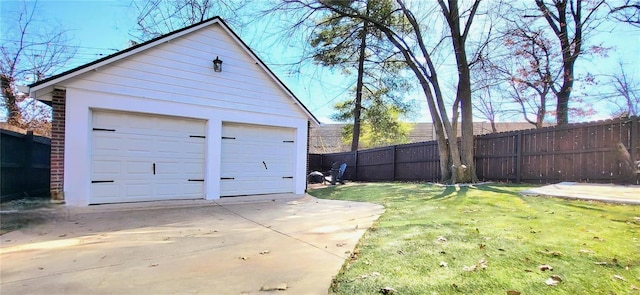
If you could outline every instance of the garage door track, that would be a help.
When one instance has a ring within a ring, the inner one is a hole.
[[[110,205],[104,205],[73,209],[57,208],[51,221],[25,230],[11,232],[1,236],[0,259],[1,263],[0,294],[252,294],[326,294],[332,278],[352,253],[357,242],[364,232],[385,211],[381,206],[367,203],[321,200],[309,196],[281,195],[271,195],[249,198],[229,198],[214,202],[201,200]]]

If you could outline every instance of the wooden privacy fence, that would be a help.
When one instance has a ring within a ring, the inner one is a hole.
[[[6,201],[25,196],[32,196],[49,192],[50,143],[50,139],[45,137],[34,136],[32,132],[25,134],[7,130],[0,129],[0,201]]]
[[[616,152],[616,145],[622,143],[634,161],[640,160],[640,138],[639,117],[594,122],[482,135],[475,138],[475,155],[476,171],[479,179],[487,181],[538,183],[552,183],[564,181],[595,182],[605,183],[614,182],[626,182],[620,154]],[[440,181],[438,148],[436,141],[431,141],[350,152],[327,154],[311,154],[309,160],[309,170],[328,171],[334,161],[347,163],[345,179],[360,181]]]

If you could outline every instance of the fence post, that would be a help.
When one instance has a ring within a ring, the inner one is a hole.
[[[632,163],[636,163],[640,156],[638,154],[638,143],[640,140],[640,138],[637,137],[639,132],[638,128],[639,120],[640,122],[640,117],[632,117],[631,124],[630,145],[631,153],[631,157]]]
[[[522,154],[523,140],[522,136],[523,132],[522,131],[518,131],[516,135],[516,183],[521,183],[522,165]]]
[[[34,142],[34,136],[33,131],[28,131],[24,138],[24,143],[23,147],[24,153],[23,172],[23,176],[20,182],[21,184],[21,191],[26,192],[32,189],[29,184],[29,176],[33,176],[33,170],[34,162],[33,164]]]
[[[396,179],[396,145],[394,145],[393,147],[392,145],[392,150],[393,154],[392,159],[392,181],[395,181]]]
[[[354,181],[358,181],[358,150],[354,151]]]

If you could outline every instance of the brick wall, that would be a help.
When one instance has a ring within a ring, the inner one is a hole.
[[[57,89],[52,92],[52,124],[51,147],[50,186],[52,200],[62,202],[64,198],[63,186],[64,182],[64,157],[65,135],[65,121],[66,116],[65,112],[66,98],[66,91]]]

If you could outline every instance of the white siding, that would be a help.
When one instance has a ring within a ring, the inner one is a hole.
[[[72,79],[65,85],[68,87],[121,95],[135,96],[155,100],[168,101],[226,109],[241,110],[255,113],[272,114],[297,118],[306,116],[296,104],[295,100],[279,87],[263,70],[217,23],[208,27],[128,57]],[[212,70],[212,61],[217,55],[223,62],[223,72],[217,73]]]

